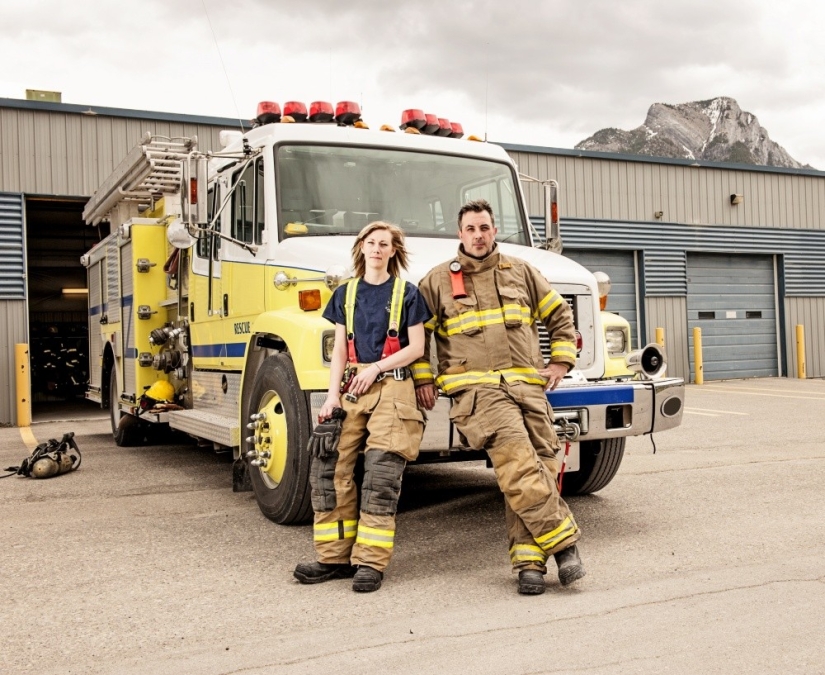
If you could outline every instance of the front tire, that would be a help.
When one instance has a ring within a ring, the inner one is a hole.
[[[249,465],[249,473],[254,493],[261,512],[269,519],[280,524],[293,524],[307,521],[312,514],[309,478],[311,460],[307,448],[309,438],[310,416],[306,395],[301,389],[290,357],[285,354],[277,354],[266,359],[256,374],[251,393],[249,411],[264,415],[253,434],[260,437],[259,444],[244,443],[245,450],[255,450],[260,466]]]
[[[625,448],[625,437],[618,437],[597,441],[580,442],[580,467],[579,471],[564,474],[562,481],[562,496],[591,494],[600,490],[609,484],[616,474],[622,461]]]

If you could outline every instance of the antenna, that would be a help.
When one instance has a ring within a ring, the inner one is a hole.
[[[487,142],[488,120],[488,103],[489,81],[489,41],[486,42],[485,55],[485,112],[484,135],[484,142]]]
[[[241,133],[244,133],[244,126],[240,115],[239,110],[232,86],[223,60],[221,51],[206,6],[205,0],[201,0],[204,11],[216,48],[218,55],[227,83],[236,113],[238,120]]]

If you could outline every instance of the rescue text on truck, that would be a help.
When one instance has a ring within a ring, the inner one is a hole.
[[[455,214],[466,200],[485,198],[494,208],[501,251],[525,259],[541,271],[572,308],[577,330],[577,366],[559,389],[549,393],[559,435],[571,444],[565,456],[564,494],[584,494],[600,490],[613,479],[622,459],[626,437],[666,430],[681,423],[685,383],[681,379],[664,377],[664,353],[655,345],[630,353],[628,322],[601,310],[599,297],[606,292],[590,272],[561,255],[557,183],[520,176],[507,153],[495,144],[462,140],[462,126],[415,109],[403,112],[400,134],[390,127],[367,130],[356,103],[290,103],[260,105],[256,128],[243,132],[222,132],[223,151],[199,153],[196,140],[146,136],[90,199],[83,216],[90,225],[109,221],[112,233],[82,258],[89,274],[90,382],[87,396],[111,410],[113,435],[118,445],[142,443],[169,427],[235,453],[234,489],[252,488],[263,514],[279,523],[299,522],[310,517],[308,436],[328,386],[332,328],[320,315],[334,288],[351,276],[349,250],[359,229],[375,219],[397,223],[405,230],[413,264],[406,278],[415,283],[432,267],[454,256],[458,244]],[[449,399],[443,396],[430,418],[419,462],[483,459],[461,445],[448,420]],[[519,178],[544,190],[549,239],[542,242],[530,223]],[[550,346],[533,317],[529,318],[546,359]]]

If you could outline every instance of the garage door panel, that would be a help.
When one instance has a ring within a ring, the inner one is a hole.
[[[687,304],[690,354],[693,354],[692,329],[696,327],[702,330],[703,369],[705,380],[779,375],[778,365],[773,257],[769,256],[689,254],[687,258],[688,293]]]

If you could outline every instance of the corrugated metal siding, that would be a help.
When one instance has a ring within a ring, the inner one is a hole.
[[[675,223],[657,223],[574,220],[564,219],[560,226],[565,247],[575,248],[655,251],[658,257],[668,253],[682,255],[685,251],[742,254],[781,254],[785,256],[785,295],[825,296],[825,231],[809,230],[785,230],[777,228],[747,228],[692,226]],[[675,283],[675,279],[662,279],[669,284]],[[531,221],[538,224],[540,218],[531,217]],[[669,268],[675,276],[679,269]],[[643,274],[648,275],[647,264]]]
[[[15,353],[15,344],[28,342],[27,329],[27,304],[25,300],[0,300],[0,424],[16,424],[16,373],[14,365]]]
[[[779,227],[795,229],[825,229],[825,175],[809,175],[734,168],[674,165],[654,161],[631,161],[601,157],[584,157],[552,154],[552,149],[544,153],[507,150],[521,172],[542,179],[554,178],[560,183],[559,210],[565,217],[600,220],[655,221],[655,213],[661,211],[666,221],[700,225],[704,224],[741,227]],[[529,213],[542,213],[543,196],[538,186],[525,183]],[[730,194],[744,194],[744,201],[735,207],[730,204]]]
[[[797,377],[797,367],[796,326],[801,324],[804,328],[805,339],[806,375],[811,378],[820,378],[825,377],[825,298],[794,297],[785,299],[785,331],[787,346],[787,352],[786,373],[791,377]]]
[[[668,365],[667,376],[681,377],[688,381],[690,374],[690,369],[688,357],[688,338],[686,297],[665,298],[661,297],[652,297],[645,300],[647,343],[655,341],[655,332],[657,327],[663,327],[665,338],[665,351]]]
[[[689,254],[687,258],[688,286],[687,302],[689,355],[694,353],[693,329],[697,327],[702,331],[703,372],[705,380],[777,376],[779,372],[777,346],[777,313],[774,283],[774,259],[770,256],[703,254]],[[692,380],[695,380],[695,362],[691,359]]]
[[[26,298],[25,265],[24,217],[23,210],[23,196],[19,194],[6,194],[0,193],[0,299],[22,299]]]
[[[687,294],[686,265],[686,256],[684,251],[645,250],[643,257],[644,293],[647,296],[682,296]]]
[[[199,149],[210,150],[219,148],[218,135],[223,126],[181,123],[161,120],[138,119],[49,111],[0,108],[0,191],[9,191],[48,195],[89,196],[147,131],[164,136],[198,136]]]

